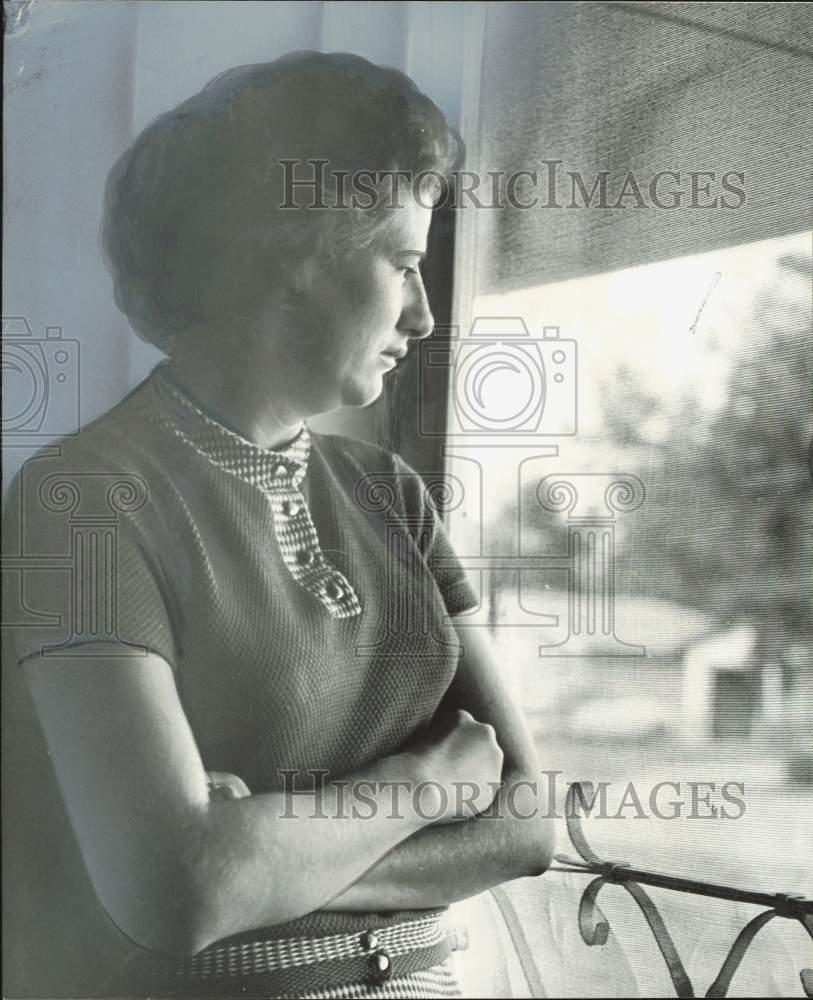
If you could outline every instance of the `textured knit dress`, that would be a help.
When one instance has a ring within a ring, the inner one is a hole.
[[[366,443],[303,431],[281,450],[260,449],[214,419],[170,381],[162,364],[120,404],[76,435],[38,453],[12,482],[4,517],[5,554],[15,557],[4,577],[8,651],[4,659],[11,776],[6,784],[15,798],[7,867],[14,874],[7,904],[16,924],[5,954],[12,959],[12,994],[34,996],[456,996],[457,988],[447,961],[451,945],[438,910],[367,914],[318,911],[284,925],[261,929],[219,942],[193,958],[168,961],[127,941],[99,905],[84,869],[17,664],[40,650],[96,641],[100,651],[138,658],[151,650],[169,662],[206,770],[237,773],[254,794],[342,776],[396,751],[432,717],[455,672],[460,650],[449,618],[478,604],[455,557],[424,481],[395,454]]]

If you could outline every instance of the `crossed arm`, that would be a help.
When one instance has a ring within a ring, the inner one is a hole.
[[[96,657],[25,661],[25,670],[83,858],[101,905],[123,932],[140,945],[161,952],[191,955],[224,936],[283,922],[322,908],[370,911],[443,905],[511,878],[545,871],[553,851],[551,820],[520,818],[501,807],[502,818],[461,818],[448,807],[438,826],[416,812],[410,789],[428,777],[439,778],[449,788],[471,776],[472,761],[494,759],[494,737],[502,748],[504,788],[497,795],[507,800],[512,781],[538,779],[533,748],[520,712],[513,706],[477,630],[465,630],[460,668],[441,709],[464,708],[486,727],[470,720],[422,754],[397,753],[354,773],[353,779],[381,789],[402,786],[406,791],[395,819],[391,791],[377,791],[371,819],[360,823],[341,808],[339,787],[328,783],[322,795],[326,819],[312,821],[309,797],[268,792],[222,802],[210,796],[206,773],[176,691],[170,666],[156,655],[138,661]],[[544,804],[517,799],[523,813],[546,813]]]
[[[454,680],[439,710],[464,709],[480,721],[493,726],[504,755],[502,785],[488,811],[464,822],[426,827],[395,847],[371,869],[324,909],[369,911],[440,906],[466,898],[495,885],[517,877],[540,874],[548,868],[554,851],[554,830],[543,788],[536,754],[523,713],[518,709],[494,662],[490,646],[480,628],[458,629],[463,651]]]

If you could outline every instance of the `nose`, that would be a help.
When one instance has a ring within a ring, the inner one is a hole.
[[[408,282],[409,292],[398,325],[399,330],[411,339],[419,340],[424,339],[430,335],[434,328],[434,318],[431,311],[421,275],[417,275],[415,279]]]

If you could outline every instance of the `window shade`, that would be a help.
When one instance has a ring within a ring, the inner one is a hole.
[[[537,171],[537,178],[520,177],[513,189],[514,202],[540,201],[532,208],[481,209],[474,212],[476,265],[480,292],[506,291],[786,234],[811,227],[810,151],[813,128],[813,5],[784,3],[553,3],[543,4],[493,3],[488,5],[481,82],[481,129],[477,169],[483,179],[477,194],[487,206],[494,181],[483,176],[486,171],[502,171],[500,201],[506,205],[507,177],[521,170]],[[606,194],[601,207],[601,172],[605,172]],[[548,187],[554,170],[557,183],[554,199]],[[583,187],[569,175],[579,174]]]

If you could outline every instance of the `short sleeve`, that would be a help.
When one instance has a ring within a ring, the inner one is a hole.
[[[149,652],[159,653],[174,669],[177,657],[176,642],[177,627],[173,625],[172,602],[156,550],[137,514],[142,513],[147,499],[139,493],[138,477],[113,470],[100,472],[100,463],[73,455],[70,460],[40,454],[28,460],[11,483],[3,513],[3,634],[6,662],[15,664],[34,654],[57,655],[75,645],[98,643],[100,655],[143,657]]]
[[[477,608],[480,602],[469,581],[465,570],[454,549],[433,497],[433,492],[420,476],[399,456],[393,455],[397,471],[403,482],[403,491],[408,514],[416,511],[421,528],[419,542],[424,557],[444,601],[448,614],[452,616]]]

